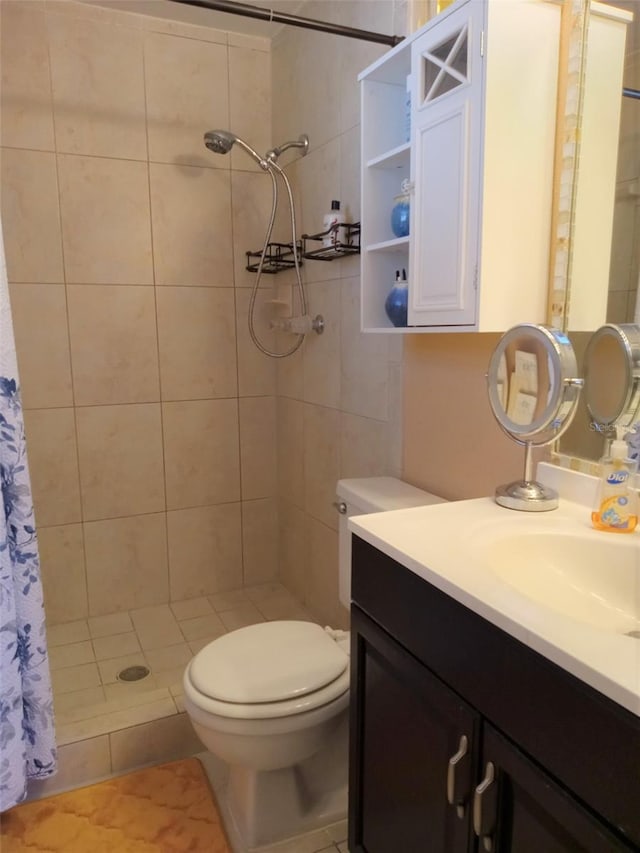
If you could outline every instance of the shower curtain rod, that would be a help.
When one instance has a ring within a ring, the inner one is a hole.
[[[635,99],[640,99],[640,90],[624,87],[622,91],[624,97]]]
[[[318,31],[386,45],[393,47],[405,39],[400,36],[392,36],[330,23],[254,6],[232,0],[171,0],[176,2],[222,12],[239,15],[275,23],[280,23]]]

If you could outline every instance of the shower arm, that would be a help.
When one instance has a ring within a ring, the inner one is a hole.
[[[309,139],[307,134],[302,134],[298,139],[286,142],[279,146],[277,146],[265,153],[265,160],[272,163],[275,162],[282,153],[291,148],[302,148],[302,156],[304,156],[308,153],[309,143]]]

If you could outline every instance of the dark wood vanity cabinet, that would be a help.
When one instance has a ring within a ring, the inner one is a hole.
[[[483,853],[605,853],[640,850],[640,730],[639,719],[461,605],[368,544],[354,537],[352,585],[352,652],[349,847],[351,853]]]

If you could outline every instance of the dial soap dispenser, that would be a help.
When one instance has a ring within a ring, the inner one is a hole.
[[[593,526],[600,530],[621,533],[630,533],[635,530],[638,519],[638,494],[633,488],[633,478],[637,468],[636,461],[628,458],[628,446],[624,438],[624,428],[617,426],[617,438],[612,442],[610,451],[601,460],[601,477],[595,507],[591,517]]]

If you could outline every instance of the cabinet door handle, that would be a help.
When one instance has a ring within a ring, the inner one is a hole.
[[[468,779],[468,774],[463,778],[464,790],[460,791],[461,783],[461,774],[456,773],[458,769],[463,770],[468,764],[468,739],[466,735],[461,735],[458,750],[449,760],[447,774],[447,800],[449,804],[456,807],[456,813],[459,818],[463,818],[465,811],[465,801],[467,793]]]
[[[495,828],[496,817],[495,782],[495,768],[493,763],[489,761],[486,766],[484,779],[480,783],[475,790],[473,806],[473,824],[474,830],[482,844],[483,849],[489,853],[494,850],[493,835]]]

